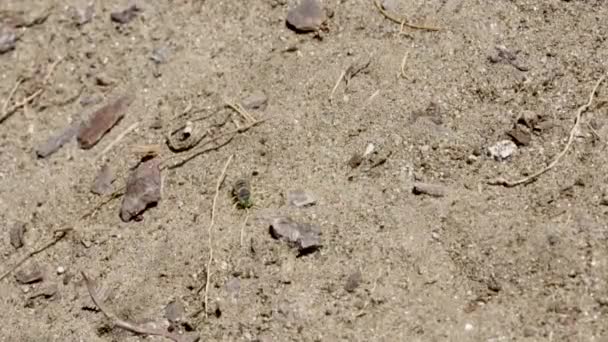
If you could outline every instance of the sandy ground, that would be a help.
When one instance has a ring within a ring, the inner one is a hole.
[[[608,310],[607,188],[608,84],[600,84],[595,100],[581,118],[571,146],[557,166],[530,183],[512,188],[487,184],[498,177],[518,180],[548,165],[565,146],[577,113],[608,66],[608,10],[603,1],[537,1],[393,0],[384,6],[417,22],[442,28],[437,33],[404,28],[381,15],[371,0],[326,0],[327,26],[320,33],[296,34],[284,25],[292,1],[279,0],[223,1],[140,1],[141,11],[127,24],[111,22],[110,13],[127,8],[127,1],[96,1],[92,21],[78,26],[73,19],[74,8],[85,8],[87,1],[1,1],[0,18],[6,27],[14,17],[25,18],[14,50],[0,54],[0,94],[3,105],[18,79],[25,78],[9,103],[18,102],[41,88],[45,91],[0,124],[0,270],[3,274],[23,256],[46,243],[60,227],[74,227],[59,243],[36,255],[0,282],[0,334],[2,341],[163,341],[162,337],[142,337],[116,327],[93,305],[80,272],[84,271],[105,290],[104,304],[121,319],[166,328],[166,306],[183,304],[184,315],[172,328],[200,336],[202,341],[588,341],[608,340],[604,315]],[[240,102],[262,92],[268,104],[249,112],[264,123],[236,135],[227,145],[196,157],[179,168],[163,170],[162,200],[143,214],[143,220],[125,223],[119,218],[120,198],[108,203],[86,220],[76,219],[101,200],[89,191],[100,166],[108,162],[118,185],[139,158],[131,152],[134,145],[161,144],[161,158],[174,156],[165,143],[166,133],[184,118],[179,115],[188,106],[209,111],[227,101]],[[35,149],[45,140],[119,95],[131,92],[136,96],[123,119],[92,150],[81,150],[74,140],[46,159],[36,158]],[[320,228],[322,248],[301,257],[291,246],[270,236],[267,218],[277,215],[315,224]],[[503,162],[487,155],[488,148],[505,139],[514,127],[530,133],[518,119],[527,116],[540,118],[525,143]],[[244,175],[251,178],[255,206],[247,212],[232,205],[231,184]],[[294,208],[286,203],[286,193],[299,188],[310,192],[318,200],[312,207]],[[230,155],[234,155],[219,192],[211,240],[209,226],[217,179]],[[24,247],[17,249],[10,243],[9,232],[18,222],[25,222]],[[344,70],[369,59],[369,65],[330,93]],[[45,273],[42,281],[22,285],[16,274],[38,267]],[[416,181],[440,186],[438,197],[412,193]],[[358,167],[349,162],[355,153],[363,154],[370,143],[375,149]],[[134,122],[139,125],[103,155],[99,154]],[[50,65],[62,58],[45,84],[42,80]],[[151,59],[156,50],[164,55],[158,63]],[[212,246],[214,260],[207,268]]]

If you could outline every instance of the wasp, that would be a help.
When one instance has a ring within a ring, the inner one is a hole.
[[[233,186],[232,193],[236,206],[241,209],[247,209],[252,208],[254,204],[251,198],[251,194],[252,196],[250,181],[246,179],[242,178],[236,181]]]

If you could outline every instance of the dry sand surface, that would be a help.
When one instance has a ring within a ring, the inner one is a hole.
[[[608,339],[605,315],[608,311],[608,82],[599,82],[608,70],[608,7],[604,0],[411,0],[383,0],[379,7],[371,0],[326,0],[321,3],[322,20],[304,18],[313,31],[299,34],[285,23],[294,0],[179,0],[137,1],[135,8],[126,0],[91,1],[7,0],[0,2],[0,340],[5,341],[265,341],[602,341]],[[124,186],[134,173],[153,178],[139,188],[155,206],[147,206],[136,194],[123,195]],[[80,122],[101,111],[108,114],[94,122],[110,129],[97,143],[94,131],[83,132]],[[542,174],[514,187],[503,182],[529,177],[549,165],[553,166]],[[241,178],[249,181],[240,188],[241,204],[233,201],[233,184]],[[53,153],[48,138],[64,134],[63,146]],[[110,183],[95,179],[102,165]],[[294,221],[304,230],[288,231]],[[417,25],[435,27],[438,31],[410,27]]]

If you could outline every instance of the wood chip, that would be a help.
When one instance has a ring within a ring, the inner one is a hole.
[[[155,158],[150,160],[146,161],[139,165],[137,169],[132,172],[127,181],[126,192],[123,198],[120,213],[121,219],[126,222],[139,217],[147,208],[156,204],[161,200],[161,193],[160,189],[161,185],[160,162],[160,158]]]
[[[77,138],[79,144],[82,149],[90,149],[113,127],[124,117],[126,109],[134,99],[134,97],[130,95],[123,95],[116,100],[93,113],[90,119],[84,122],[81,128]]]

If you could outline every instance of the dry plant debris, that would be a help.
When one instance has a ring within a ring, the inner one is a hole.
[[[62,58],[59,58],[49,66],[46,74],[42,80],[40,88],[31,94],[20,101],[13,104],[14,105],[9,106],[18,89],[25,80],[20,78],[16,81],[8,97],[4,102],[3,108],[0,114],[0,125],[9,118],[19,109],[27,105],[42,94],[47,86],[51,76],[53,72],[57,66],[62,60]]]
[[[136,334],[148,336],[160,336],[176,342],[194,342],[199,340],[199,338],[195,336],[183,335],[172,333],[159,329],[155,329],[142,325],[126,321],[119,318],[107,308],[101,299],[100,299],[98,287],[92,279],[87,276],[85,272],[81,272],[87,288],[87,290],[92,300],[102,313],[105,316],[111,321],[114,326],[131,332]]]
[[[108,104],[95,111],[89,119],[84,122],[77,138],[79,144],[82,149],[89,149],[96,145],[102,137],[124,117],[126,109],[134,99],[134,96],[127,94],[120,97]]]
[[[507,187],[514,187],[523,184],[527,184],[536,180],[540,176],[552,169],[557,165],[563,156],[567,153],[573,142],[581,121],[583,113],[589,109],[593,102],[599,87],[606,77],[605,71],[597,81],[597,82],[588,96],[588,101],[577,110],[575,116],[574,123],[572,127],[566,144],[562,150],[549,165],[543,168],[529,176],[515,181],[511,181],[500,177],[487,183],[490,185],[501,185]]]
[[[414,29],[432,31],[440,31],[441,29],[437,27],[422,25],[410,23],[406,18],[399,17],[398,15],[391,13],[384,8],[382,4],[380,4],[379,0],[372,0],[374,4],[380,13],[386,18],[394,22],[400,24],[403,28],[403,26],[408,27]]]
[[[32,249],[24,256],[12,266],[10,266],[4,271],[0,277],[0,282],[28,260],[34,256],[50,248],[55,245],[66,237],[68,232],[72,230],[72,228],[64,228],[55,231],[53,237],[46,243],[41,246],[42,247]]]
[[[135,219],[139,219],[141,214],[149,207],[158,203],[161,198],[161,185],[160,160],[157,158],[153,158],[142,163],[132,172],[127,181],[126,190],[122,203],[120,211],[120,218],[125,222]]]
[[[287,23],[290,28],[297,32],[308,32],[317,31],[326,20],[324,12],[319,1],[320,0],[301,0],[298,5],[289,10],[287,17]]]
[[[225,178],[226,172],[234,156],[232,154],[226,162],[222,171],[217,181],[216,186],[215,193],[212,204],[211,214],[210,221],[208,227],[208,242],[209,256],[207,264],[206,273],[206,281],[204,287],[205,288],[204,303],[205,316],[208,317],[209,307],[208,299],[209,297],[209,291],[210,281],[212,273],[211,268],[213,260],[213,228],[215,220],[217,200],[219,196],[219,192]],[[201,288],[196,292],[200,292]]]

